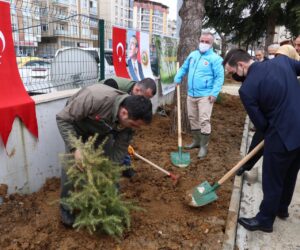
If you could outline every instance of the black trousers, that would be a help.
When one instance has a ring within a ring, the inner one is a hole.
[[[267,226],[272,226],[275,219],[277,213],[282,212],[288,212],[288,208],[290,204],[292,199],[299,170],[300,166],[300,148],[292,151],[282,153],[268,152],[264,152],[263,169],[262,181],[263,193],[264,197],[260,205],[260,210],[256,217],[260,221]]]
[[[246,170],[251,170],[258,161],[262,156],[264,151],[263,147],[262,149],[257,152],[257,154],[252,157],[248,162],[243,165],[243,168]],[[256,130],[255,134],[254,134],[249,148],[248,153],[252,150],[264,139],[264,135],[260,131]]]

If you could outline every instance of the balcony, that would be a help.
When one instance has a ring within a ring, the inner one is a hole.
[[[68,7],[69,5],[69,0],[52,0],[52,4],[61,6]]]
[[[59,36],[67,36],[68,35],[68,31],[64,30],[54,30],[54,35]]]
[[[67,22],[71,19],[67,19],[68,17],[67,13],[59,13],[61,14],[57,14],[55,17],[57,18],[57,21],[66,22]]]
[[[96,15],[97,17],[98,14],[97,7],[90,7],[90,9],[89,10],[91,15]]]
[[[92,40],[98,40],[98,35],[92,34],[90,36]]]
[[[90,20],[90,27],[94,28],[98,28],[98,21],[94,21]]]

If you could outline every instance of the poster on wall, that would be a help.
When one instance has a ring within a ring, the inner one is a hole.
[[[153,68],[154,74],[156,70],[160,77],[163,96],[175,90],[174,78],[176,74],[177,53],[178,45],[178,40],[174,38],[169,37],[165,37],[157,35],[154,35],[153,40],[153,43],[156,45],[151,47],[152,51],[152,59],[157,61],[157,70],[154,65]]]
[[[149,39],[149,34],[145,32],[140,32],[140,42],[141,40],[140,47],[140,53],[141,63],[145,79],[147,77],[154,79],[154,78],[151,67],[150,58]]]
[[[113,60],[115,71],[117,76],[120,77],[130,78],[136,81],[139,81],[147,77],[154,78],[151,68],[150,60],[149,39],[149,34],[145,32],[142,32],[130,29],[126,30],[121,28],[113,27]]]
[[[131,30],[127,30],[127,34],[126,41],[128,46],[127,51],[127,69],[129,74],[132,80],[139,81],[145,78],[141,62],[140,46],[141,44],[140,37],[140,33],[139,31]]]

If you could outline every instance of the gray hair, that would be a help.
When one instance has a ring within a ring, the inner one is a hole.
[[[279,44],[272,44],[268,46],[268,49],[273,49],[277,50],[280,46]]]
[[[213,43],[214,39],[214,36],[211,32],[205,31],[203,31],[200,36],[200,37],[203,36],[211,36],[212,40]]]

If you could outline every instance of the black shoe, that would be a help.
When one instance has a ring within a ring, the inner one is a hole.
[[[61,222],[67,227],[72,227],[74,223],[75,219],[75,217],[70,211],[66,209],[61,206],[60,209],[61,218]]]
[[[288,218],[289,217],[289,213],[287,212],[278,212],[277,215],[277,217],[284,220]]]
[[[273,228],[272,226],[270,227],[264,225],[260,222],[254,217],[252,218],[239,218],[238,221],[243,227],[250,231],[254,231],[259,230],[261,231],[270,233],[273,232]]]

